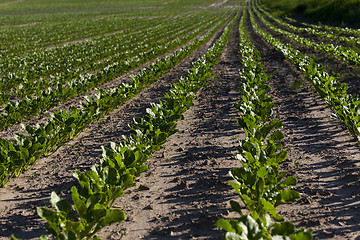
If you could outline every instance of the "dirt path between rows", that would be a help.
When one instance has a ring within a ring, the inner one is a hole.
[[[111,141],[116,142],[121,142],[122,136],[130,133],[128,126],[134,117],[143,116],[150,102],[157,102],[169,88],[171,84],[178,81],[182,75],[186,75],[188,69],[192,67],[191,63],[205,53],[208,48],[221,35],[221,28],[211,39],[198,50],[179,64],[170,72],[133,98],[132,100],[125,104],[98,123],[91,126],[76,139],[65,145],[50,157],[40,159],[33,168],[25,172],[18,178],[12,179],[5,187],[0,189],[0,239],[8,239],[11,233],[16,233],[17,237],[24,238],[36,238],[45,233],[45,226],[44,222],[40,220],[36,213],[36,207],[47,205],[51,191],[55,191],[62,197],[69,198],[70,188],[75,182],[72,173],[75,169],[82,170],[86,170],[93,164],[98,162],[101,156],[101,145],[109,146]]]
[[[33,26],[38,24],[41,22],[30,22],[32,23],[27,23],[15,25],[4,25],[0,27],[2,28],[7,28],[16,27],[20,27]]]
[[[298,50],[314,59],[316,63],[318,63],[327,68],[327,70],[330,74],[335,76],[339,73],[339,80],[346,83],[349,88],[347,92],[350,94],[360,95],[360,88],[358,85],[360,78],[360,68],[349,64],[345,61],[341,61],[334,57],[328,54],[322,53],[319,51],[305,46],[300,44],[293,40],[283,35],[275,33],[263,24],[256,15],[257,22],[260,27],[284,43],[290,43],[294,49]],[[267,19],[273,25],[284,30],[289,31],[289,29],[282,27],[274,21]],[[299,33],[295,33],[302,37],[308,37],[307,34]],[[340,44],[332,40],[332,42],[329,42],[336,46]],[[325,41],[323,43],[329,43]]]
[[[7,2],[1,3],[0,2],[0,7],[7,6],[11,4],[23,2],[25,0],[16,0],[14,1]]]
[[[84,38],[70,41],[68,42],[64,42],[57,44],[44,47],[47,49],[53,49],[57,47],[71,45],[69,44],[79,43],[95,39],[112,35],[115,35],[123,32],[127,29],[121,29],[123,30],[113,31],[115,32],[106,33],[94,36]]]
[[[214,3],[208,6],[208,8],[214,8],[219,7],[226,3],[228,0],[224,0],[223,2]]]
[[[179,132],[171,136],[161,149],[148,161],[149,171],[141,175],[137,183],[137,187],[130,190],[115,204],[125,211],[127,218],[125,222],[105,229],[100,235],[103,239],[221,239],[222,231],[213,226],[218,218],[235,216],[230,211],[229,200],[238,198],[227,182],[230,178],[228,174],[229,169],[237,166],[238,162],[233,157],[238,140],[245,136],[235,121],[239,113],[233,108],[233,104],[240,100],[240,95],[236,90],[241,86],[238,82],[240,64],[238,31],[235,25],[218,66],[214,69],[215,79],[198,93],[195,105],[184,114],[184,120],[178,123]],[[280,118],[286,127],[283,131],[286,135],[284,143],[289,150],[288,160],[282,164],[282,169],[287,170],[298,179],[297,189],[302,197],[298,202],[279,208],[280,214],[300,227],[312,228],[316,239],[360,239],[360,186],[359,182],[360,166],[360,149],[349,134],[338,121],[329,118],[331,111],[317,95],[310,84],[305,81],[297,88],[293,88],[295,81],[303,77],[283,56],[267,44],[248,26],[248,30],[251,39],[262,54],[266,70],[275,75],[269,83],[273,89],[271,95],[276,105],[275,109],[276,117]],[[95,124],[52,156],[41,160],[30,170],[17,179],[12,179],[8,185],[0,190],[0,239],[9,239],[10,233],[16,233],[19,238],[35,238],[45,233],[44,223],[40,221],[35,211],[36,207],[47,205],[51,190],[55,190],[61,197],[68,198],[70,188],[74,183],[71,173],[75,169],[83,170],[99,160],[101,154],[100,145],[108,146],[110,141],[119,142],[122,134],[130,134],[127,125],[134,117],[143,115],[150,102],[157,102],[169,88],[170,84],[178,80],[191,66],[191,62],[203,54],[215,39],[214,37],[209,43],[177,66],[171,72],[100,122]]]
[[[102,237],[106,239],[221,239],[222,232],[213,225],[219,218],[228,216],[230,208],[229,200],[236,198],[235,192],[227,182],[230,178],[227,172],[238,164],[233,155],[239,137],[243,138],[241,128],[235,123],[239,113],[232,105],[240,100],[238,74],[240,56],[238,52],[238,25],[236,25],[232,32],[230,41],[226,46],[218,66],[213,70],[216,76],[214,81],[200,91],[194,104],[184,115],[185,119],[178,124],[179,132],[169,137],[162,150],[149,160],[149,171],[139,178],[138,187],[125,195],[116,205],[123,206],[128,217],[126,222],[105,230]],[[126,235],[121,238],[121,233]]]
[[[312,86],[306,81],[298,88],[293,87],[295,81],[303,77],[282,55],[267,44],[248,26],[251,39],[260,51],[267,70],[271,73],[276,73],[269,83],[273,89],[271,95],[276,105],[275,111],[286,127],[285,131],[286,137],[284,143],[289,150],[288,160],[283,164],[282,168],[287,170],[297,178],[298,182],[296,189],[303,197],[296,203],[283,206],[279,209],[281,214],[299,227],[312,228],[314,237],[320,239],[359,239],[360,233],[360,186],[359,182],[360,166],[360,149],[349,133],[339,121],[330,118],[331,111],[324,102],[315,92]]]
[[[99,89],[106,91],[111,88],[117,87],[119,84],[130,81],[130,76],[135,75],[142,69],[149,66],[157,61],[162,58],[169,56],[183,47],[193,42],[198,39],[205,34],[210,29],[207,29],[199,34],[194,38],[188,42],[153,59],[149,61],[141,66],[129,71],[110,81],[102,84],[93,89],[89,89],[86,93],[76,96],[61,104],[52,108],[48,111],[44,112],[42,116],[35,116],[30,119],[23,120],[22,123],[34,127],[38,125],[45,124],[50,118],[52,114],[59,110],[68,110],[70,106],[73,107],[80,108],[82,102],[84,102],[84,96],[88,96],[95,97]],[[27,134],[22,128],[20,122],[6,129],[0,130],[0,137],[4,139],[9,141],[13,140],[14,133],[21,133],[27,136]],[[223,28],[222,26],[218,32]]]

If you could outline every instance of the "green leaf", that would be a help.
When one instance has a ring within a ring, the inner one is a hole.
[[[66,120],[65,125],[66,126],[70,126],[75,120],[75,118],[74,117],[70,117],[70,118]]]
[[[102,218],[106,216],[106,211],[105,206],[102,206],[102,208],[98,207],[102,205],[98,204],[97,203],[97,208],[92,209],[88,209],[87,213],[85,214],[85,218],[88,224],[89,223],[96,223],[100,221],[101,221]]]
[[[241,207],[239,203],[235,201],[231,200],[230,203],[231,206],[233,210],[237,212],[241,215],[242,215]]]
[[[279,119],[276,119],[272,120],[272,121],[261,128],[260,131],[264,139],[265,137],[266,139],[266,137],[271,131],[279,128],[282,127],[283,124],[282,123]]]
[[[95,205],[99,203],[101,199],[101,195],[97,193],[94,193],[96,194],[92,194],[89,198],[86,199],[86,207],[90,209],[91,208],[95,208]]]
[[[271,233],[271,235],[276,236],[274,235],[286,236],[290,236],[290,235],[295,233],[296,229],[293,223],[289,222],[284,222],[282,223],[277,223],[275,224],[273,229]]]
[[[310,231],[306,231],[302,229],[300,229],[302,230],[295,235],[291,236],[291,239],[294,240],[311,240],[313,239],[311,229]]]
[[[46,208],[40,207],[42,208],[37,208],[37,212],[40,217],[46,221],[50,223],[53,223],[58,224],[59,222],[59,218],[58,214],[54,211]]]
[[[21,127],[31,136],[34,134],[35,130],[34,128],[28,125],[21,124]]]
[[[280,194],[279,194],[276,200],[277,200],[275,207],[276,205],[276,207],[282,203],[285,203],[294,202],[295,200],[300,198],[300,193],[294,190],[284,190],[280,192],[282,193]]]
[[[104,176],[104,178],[107,184],[112,185],[116,185],[118,182],[119,181],[118,174],[117,170],[115,168],[107,167],[106,167],[103,172]]]
[[[261,199],[261,203],[263,207],[263,209],[267,211],[269,213],[273,215],[277,214],[276,213],[276,208],[269,202],[263,199]]]
[[[82,219],[85,216],[87,208],[85,203],[82,199],[81,201],[78,191],[78,190],[74,185],[71,189],[72,195],[72,199],[74,203],[74,206],[77,212]]]
[[[62,240],[77,240],[79,239],[76,234],[75,232],[68,230],[61,232],[57,238],[57,239]]]
[[[48,231],[52,234],[56,236],[60,233],[59,223],[60,223],[59,215],[55,212],[46,208],[37,208],[37,212],[38,214],[41,218],[49,223],[49,225],[47,228]]]
[[[113,223],[119,223],[125,220],[125,215],[123,211],[119,209],[107,209],[106,212],[105,218],[98,224],[102,227],[103,227],[111,225]]]
[[[23,240],[18,238],[17,238],[13,235],[15,234],[12,234],[11,237],[13,240]],[[46,238],[47,240],[49,239],[47,238]],[[41,240],[41,238],[39,239]]]
[[[227,232],[224,237],[225,240],[245,240],[249,238],[244,238],[243,236],[233,232]]]
[[[289,176],[282,182],[281,182],[277,188],[280,190],[284,189],[286,187],[292,186],[296,186],[297,181],[295,177],[291,176]]]
[[[263,178],[258,178],[256,184],[257,197],[261,197],[263,195],[265,187],[265,182]]]
[[[85,227],[84,227],[82,222],[74,222],[69,220],[67,221],[66,222],[65,228],[68,230],[76,232],[80,232],[80,231],[85,229]]]
[[[224,219],[219,219],[215,224],[215,226],[217,226],[223,229],[228,232],[232,232],[236,233],[236,230],[234,229],[229,221]]]
[[[51,198],[50,201],[51,203],[55,208],[58,212],[61,212],[65,213],[65,216],[68,216],[74,220],[76,220],[77,219],[75,214],[73,213],[72,208],[72,207],[66,200],[62,199],[53,191],[51,194]]]
[[[284,134],[282,132],[278,131],[277,131],[273,133],[272,133],[269,138],[269,142],[271,143],[275,143],[280,141],[284,139]]]
[[[124,161],[123,159],[125,166],[129,167],[133,164],[135,160],[135,156],[133,151],[131,150],[126,150],[124,153]]]
[[[102,239],[96,236],[95,236],[91,239],[94,240],[102,240]]]
[[[286,151],[282,151],[276,155],[276,160],[278,163],[283,161],[287,158],[288,154],[288,152]]]
[[[267,174],[267,172],[266,167],[261,167],[257,172],[257,176],[261,178],[264,178]]]

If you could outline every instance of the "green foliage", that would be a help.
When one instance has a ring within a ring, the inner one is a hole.
[[[34,127],[22,125],[28,135],[15,134],[15,140],[17,145],[5,140],[0,140],[0,152],[3,156],[0,160],[0,186],[4,185],[14,176],[19,176],[23,170],[30,168],[41,156],[51,154],[68,141],[76,136],[92,123],[98,120],[145,88],[167,72],[183,59],[208,40],[214,33],[218,29],[223,25],[226,20],[230,19],[231,15],[226,19],[222,19],[204,35],[192,42],[188,45],[176,51],[171,55],[160,59],[149,66],[139,71],[138,75],[132,75],[130,83],[121,83],[117,87],[108,89],[107,91],[99,90],[95,97],[85,96],[86,102],[81,104],[81,110],[70,106],[69,111],[59,110],[53,114],[52,118],[42,126],[35,129]],[[181,115],[172,115],[173,111],[160,103],[149,110],[149,117],[144,117],[142,127],[148,126],[148,134],[156,136],[155,141],[161,144],[165,135],[174,133],[175,129],[175,119]],[[190,78],[201,77],[203,81],[211,76],[208,71],[210,65],[203,66],[202,61],[210,62],[213,66],[213,56],[208,53],[203,59],[194,65],[194,69],[189,74]],[[177,111],[185,110],[182,105],[189,107],[189,102],[193,96],[189,94],[190,97],[183,98],[184,103],[177,103],[173,100],[169,100],[168,107],[173,107]],[[153,124],[160,125],[158,129],[151,131]],[[161,117],[154,119],[150,116],[162,113]],[[219,49],[215,48],[212,52],[218,54]],[[135,122],[134,127],[138,124],[142,124],[139,122]],[[11,151],[6,150],[10,145]],[[174,94],[179,94],[175,90]]]
[[[145,161],[156,151],[161,148],[167,137],[175,132],[176,122],[183,118],[182,114],[190,107],[197,91],[206,84],[207,79],[211,77],[210,71],[217,62],[229,37],[230,31],[239,15],[238,13],[227,26],[221,36],[205,55],[195,62],[187,77],[181,79],[179,83],[173,84],[169,92],[159,104],[153,104],[146,110],[147,115],[141,118],[136,118],[131,126],[135,133],[126,138],[119,144],[112,143],[110,148],[103,147],[103,157],[99,164],[95,164],[86,172],[75,171],[74,175],[81,187],[80,192],[74,185],[71,190],[73,206],[53,192],[50,201],[55,210],[44,208],[38,208],[38,215],[49,223],[47,230],[57,239],[99,239],[96,235],[102,228],[114,223],[124,221],[125,216],[122,210],[112,208],[114,201],[123,195],[123,191],[135,185],[134,181],[140,173],[146,171]],[[75,120],[67,117],[66,127],[74,124]],[[89,98],[88,102],[94,105],[94,100]],[[34,128],[29,130],[31,134],[35,132]]]
[[[107,36],[84,43],[75,44],[42,52],[28,53],[18,58],[5,59],[3,66],[11,65],[12,70],[0,66],[0,71],[7,72],[0,83],[0,88],[10,96],[12,94],[20,98],[16,101],[6,101],[5,114],[0,114],[0,127],[5,128],[35,115],[41,115],[47,110],[69,99],[83,94],[88,90],[114,79],[122,74],[135,68],[187,42],[212,25],[214,25],[213,16],[194,24],[194,19],[197,20],[198,16],[185,23],[181,20],[150,28],[146,30],[119,36]],[[8,89],[13,88],[9,84],[19,84],[23,87],[14,93],[8,93]],[[31,66],[21,66],[21,62],[32,62]],[[144,77],[149,80],[149,68]],[[70,61],[66,55],[73,55]],[[87,64],[78,66],[83,62],[91,62]],[[162,74],[158,70],[156,74]],[[184,55],[180,54],[179,59]],[[173,30],[168,31],[169,27]],[[37,79],[41,76],[41,80]]]
[[[301,14],[305,16],[309,17],[315,21],[331,21],[336,23],[339,25],[345,22],[349,24],[360,24],[359,18],[360,0],[295,0],[279,0],[275,1],[269,0],[262,0],[267,6],[273,9],[279,9],[284,13]]]
[[[282,126],[280,119],[272,119],[272,110],[273,104],[271,98],[266,95],[271,89],[266,84],[270,77],[266,75],[261,62],[260,54],[248,39],[245,28],[246,11],[244,10],[239,29],[240,33],[240,50],[242,54],[243,67],[240,80],[244,86],[239,90],[242,94],[242,101],[234,105],[241,112],[241,116],[237,121],[244,130],[246,138],[240,141],[236,157],[241,163],[241,167],[230,169],[230,174],[233,179],[230,184],[235,190],[251,215],[243,215],[240,204],[235,201],[230,202],[232,210],[240,214],[240,218],[233,220],[219,219],[215,225],[225,229],[224,239],[292,239],[312,239],[311,231],[297,230],[293,224],[285,221],[275,210],[279,205],[293,202],[301,196],[297,191],[289,189],[297,184],[294,176],[286,176],[287,172],[279,172],[280,163],[286,159],[288,151],[282,150],[282,141],[285,135],[279,130]],[[273,218],[277,223],[272,222]]]
[[[235,220],[231,220],[219,219],[215,225],[225,230],[224,239],[227,240],[262,240],[266,239],[287,240],[311,240],[312,236],[311,232],[303,229],[297,230],[296,229],[293,223],[289,222],[277,223],[273,223],[270,217],[266,215],[266,221],[255,220],[251,216],[243,215],[239,219]]]
[[[331,76],[322,65],[315,63],[314,59],[293,48],[290,44],[284,44],[280,41],[269,34],[260,29],[253,18],[253,14],[251,10],[251,19],[255,29],[261,36],[278,50],[282,52],[287,59],[294,63],[299,70],[306,75],[308,79],[312,82],[317,92],[334,111],[333,116],[343,122],[355,139],[360,142],[360,110],[360,97],[345,93],[348,88],[346,83],[341,83],[338,79],[338,75]],[[343,57],[345,61],[350,61],[360,62],[360,58],[358,53],[354,54],[350,51],[343,51],[342,47],[337,47],[325,45],[317,45],[322,49],[326,48],[326,49],[336,56]],[[263,23],[275,31],[278,29],[265,20],[259,11],[253,8]],[[310,40],[303,38],[299,38],[299,41],[304,41],[304,44],[312,45],[313,44]],[[291,37],[298,38],[296,34],[290,34]],[[283,31],[284,34],[287,34]]]

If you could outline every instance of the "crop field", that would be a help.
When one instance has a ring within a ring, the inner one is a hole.
[[[0,0],[0,239],[50,239],[69,240],[92,239],[287,239],[297,240],[318,239],[360,239],[360,28],[315,23],[308,19],[280,15],[263,0],[56,0]]]

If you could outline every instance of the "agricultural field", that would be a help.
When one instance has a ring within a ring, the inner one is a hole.
[[[58,1],[36,0],[0,0],[0,239],[273,239],[360,239],[360,60],[360,30],[353,21],[350,27],[321,24],[278,13],[287,8],[271,4],[266,0],[96,0]]]

